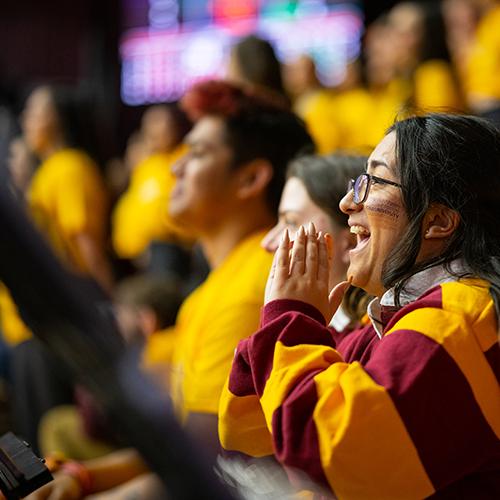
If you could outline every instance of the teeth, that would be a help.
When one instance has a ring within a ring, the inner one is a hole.
[[[359,235],[367,236],[370,234],[368,230],[362,226],[354,225],[350,227],[350,232],[354,234]]]

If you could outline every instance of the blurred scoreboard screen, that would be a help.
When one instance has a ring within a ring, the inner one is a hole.
[[[280,60],[285,64],[302,54],[308,54],[315,59],[320,80],[327,86],[334,86],[342,81],[347,65],[359,55],[363,23],[362,12],[357,1],[319,0],[286,1],[282,0],[123,0],[123,31],[120,47],[122,68],[121,91],[123,101],[127,104],[134,105],[176,100],[196,81],[211,78],[224,77],[231,46],[242,36],[254,34],[271,41]]]

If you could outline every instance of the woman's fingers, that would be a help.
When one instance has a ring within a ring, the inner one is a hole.
[[[271,297],[271,293],[273,285],[274,277],[275,277],[277,261],[278,257],[278,250],[276,250],[274,254],[272,263],[269,275],[266,283],[265,292],[265,300],[264,298],[266,304],[270,301]]]
[[[290,263],[289,253],[290,243],[288,229],[285,229],[280,244],[276,253],[275,260],[275,265],[273,278],[273,282],[278,282],[281,284],[287,279],[289,275]]]
[[[319,255],[318,240],[318,236],[314,224],[311,222],[308,229],[307,234],[306,252],[305,267],[305,277],[311,282],[316,282],[318,275],[318,261]]]
[[[268,279],[268,281],[272,281],[274,278],[276,271],[277,264],[279,251],[279,245],[278,248],[274,253],[271,267]]]
[[[331,261],[332,261],[333,257],[333,242],[332,237],[329,233],[325,233],[325,240],[327,248],[328,256],[328,260]]]
[[[323,285],[326,285],[328,290],[330,270],[330,262],[328,252],[327,242],[324,235],[321,231],[318,236],[318,271],[317,278],[321,281]]]
[[[299,230],[296,235],[292,248],[291,252],[290,273],[292,275],[303,275],[305,271],[306,245],[307,237],[303,226],[300,226]]]

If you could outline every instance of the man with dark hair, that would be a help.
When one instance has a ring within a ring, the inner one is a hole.
[[[205,283],[190,296],[182,307],[176,327],[179,337],[173,358],[172,397],[188,429],[193,430],[203,440],[212,440],[208,448],[218,450],[218,440],[216,432],[218,401],[223,384],[227,376],[236,343],[251,332],[251,325],[257,325],[266,280],[263,270],[269,268],[271,260],[260,248],[260,241],[266,229],[274,223],[288,163],[303,147],[311,146],[311,141],[300,120],[292,113],[260,95],[253,95],[227,83],[207,82],[193,88],[182,101],[183,108],[197,121],[185,140],[190,151],[172,168],[177,181],[170,202],[170,214],[176,220],[188,226],[198,237],[212,270]]]
[[[182,306],[174,329],[177,338],[171,362],[170,389],[174,406],[187,431],[195,438],[201,449],[213,460],[218,452],[217,415],[219,398],[238,342],[252,333],[258,326],[260,309],[272,258],[260,245],[261,239],[276,222],[277,210],[288,162],[299,154],[313,150],[313,143],[300,119],[265,95],[252,93],[225,82],[210,81],[197,85],[188,92],[182,101],[182,106],[195,123],[186,140],[189,152],[172,167],[177,181],[172,192],[169,209],[171,217],[197,235],[212,270],[205,282],[188,297]],[[62,483],[85,494],[111,488],[145,471],[145,466],[129,453],[121,462],[117,453],[94,463],[78,464],[80,474],[71,474],[71,467],[55,481],[56,487]],[[156,349],[160,348],[156,341],[146,353],[146,361],[158,360]],[[147,498],[143,477],[138,479],[141,498]]]

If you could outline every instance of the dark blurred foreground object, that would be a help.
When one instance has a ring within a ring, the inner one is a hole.
[[[103,294],[78,277],[63,269],[12,194],[5,185],[0,184],[0,279],[9,289],[20,310],[23,319],[37,337],[74,373],[78,380],[93,393],[113,423],[124,444],[133,446],[138,450],[149,467],[163,482],[169,498],[177,500],[212,499],[224,500],[234,498],[217,479],[204,458],[204,451],[185,434],[171,411],[169,401],[138,369],[136,363],[127,362],[128,356],[109,307],[103,300]]]
[[[27,443],[17,438],[14,434],[10,432],[0,437],[0,489],[7,499],[18,499],[24,497],[52,480],[52,475],[44,464],[43,460],[36,456]]]

